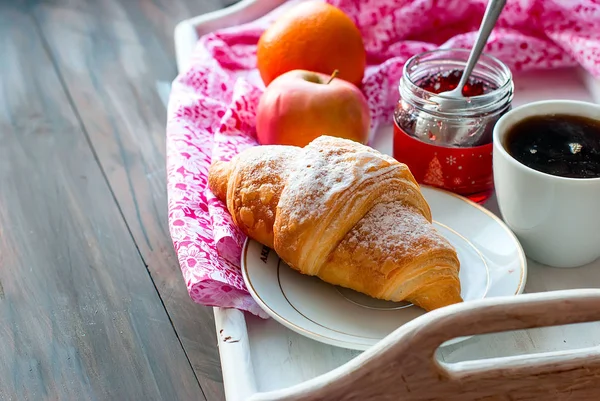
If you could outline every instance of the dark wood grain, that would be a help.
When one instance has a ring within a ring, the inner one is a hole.
[[[55,0],[32,7],[32,11],[63,79],[69,95],[78,109],[84,127],[123,214],[203,389],[209,400],[224,400],[221,373],[212,310],[194,303],[189,299],[168,231],[165,156],[165,138],[166,110],[156,90],[157,82],[170,83],[177,75],[172,37],[175,24],[183,19],[223,7],[219,1],[185,0],[128,1],[123,0]]]
[[[205,399],[159,297],[97,163],[31,16],[3,2],[0,8],[0,233],[0,400],[82,400],[87,399],[106,400]]]

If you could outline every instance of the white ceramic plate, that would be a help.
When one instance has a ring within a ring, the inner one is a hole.
[[[247,240],[242,255],[242,268],[244,279],[252,296],[269,315],[292,330],[315,340],[332,345],[364,351],[405,323],[424,313],[422,309],[413,305],[377,300],[353,291],[328,284],[315,277],[303,275],[288,267],[274,251],[253,240]],[[526,259],[518,240],[499,218],[480,206],[454,194],[428,187],[422,187],[422,192],[430,206],[435,226],[456,248],[461,264],[460,277],[463,299],[467,301],[498,296],[515,295],[522,293],[526,280]],[[448,342],[443,345],[465,340],[463,336]]]

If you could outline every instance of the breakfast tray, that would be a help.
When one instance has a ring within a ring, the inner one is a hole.
[[[494,300],[476,308],[463,305],[451,310],[453,314],[442,324],[444,317],[434,313],[428,320],[428,336],[439,340],[438,345],[451,333],[455,336],[482,333],[458,344],[445,346],[436,351],[436,358],[461,370],[470,369],[470,373],[490,385],[499,380],[499,392],[523,391],[518,399],[536,399],[534,390],[553,386],[563,392],[547,399],[600,399],[600,387],[593,392],[585,392],[586,377],[598,382],[600,354],[600,291],[595,289],[600,288],[600,260],[584,267],[573,269],[555,269],[542,266],[528,259],[526,293],[512,299]],[[319,343],[292,331],[272,319],[262,319],[235,309],[214,308],[216,325],[226,396],[231,401],[249,399],[281,399],[299,394],[311,394],[320,399],[336,399],[325,389],[353,376],[349,372],[377,358],[377,351],[386,346],[399,359],[403,358],[402,350],[425,348],[424,344],[409,338],[412,326],[391,335],[371,350],[363,353]],[[569,99],[600,103],[600,84],[578,68],[521,74],[514,77],[515,89],[514,106],[543,99]],[[243,0],[230,7],[180,22],[175,30],[175,45],[178,69],[184,70],[198,37],[214,30],[249,22],[264,15],[285,1],[279,0]],[[392,126],[378,127],[373,146],[388,155],[392,150]],[[432,375],[430,388],[439,389],[439,399],[453,399],[447,392],[455,390],[448,381],[439,381],[440,376]],[[494,195],[483,206],[492,213],[500,216]],[[585,364],[587,368],[574,376],[567,373]],[[401,347],[396,343],[405,337],[412,347]],[[531,383],[532,375],[538,375],[530,393],[526,390]],[[463,399],[476,399],[466,388]],[[447,329],[457,325],[470,329],[454,331]],[[425,399],[408,395],[394,399]],[[265,395],[259,394],[274,390],[282,392]],[[435,350],[436,346],[429,341],[429,350]],[[343,388],[352,390],[352,382]],[[424,365],[414,369],[425,371]],[[556,376],[547,373],[556,370]],[[353,387],[361,385],[359,379]]]

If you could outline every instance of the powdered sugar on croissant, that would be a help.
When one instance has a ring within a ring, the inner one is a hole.
[[[348,140],[321,135],[304,148],[285,146],[262,146],[249,149],[237,155],[229,162],[215,162],[209,173],[209,184],[215,195],[226,203],[235,223],[248,236],[274,249],[286,263],[303,274],[316,276],[329,283],[353,289],[376,298],[397,301],[407,300],[429,310],[461,301],[458,276],[459,262],[454,248],[432,226],[430,209],[407,166],[367,146]]]

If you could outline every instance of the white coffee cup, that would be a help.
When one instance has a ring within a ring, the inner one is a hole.
[[[578,101],[558,100],[531,103],[515,108],[501,117],[495,126],[493,134],[493,166],[495,187],[498,203],[503,219],[518,237],[528,257],[543,264],[554,267],[575,267],[584,265],[600,258],[600,178],[569,178],[547,174],[528,167],[513,158],[505,149],[505,138],[511,127],[525,118],[538,115],[557,114],[577,115],[600,120],[600,105]]]

